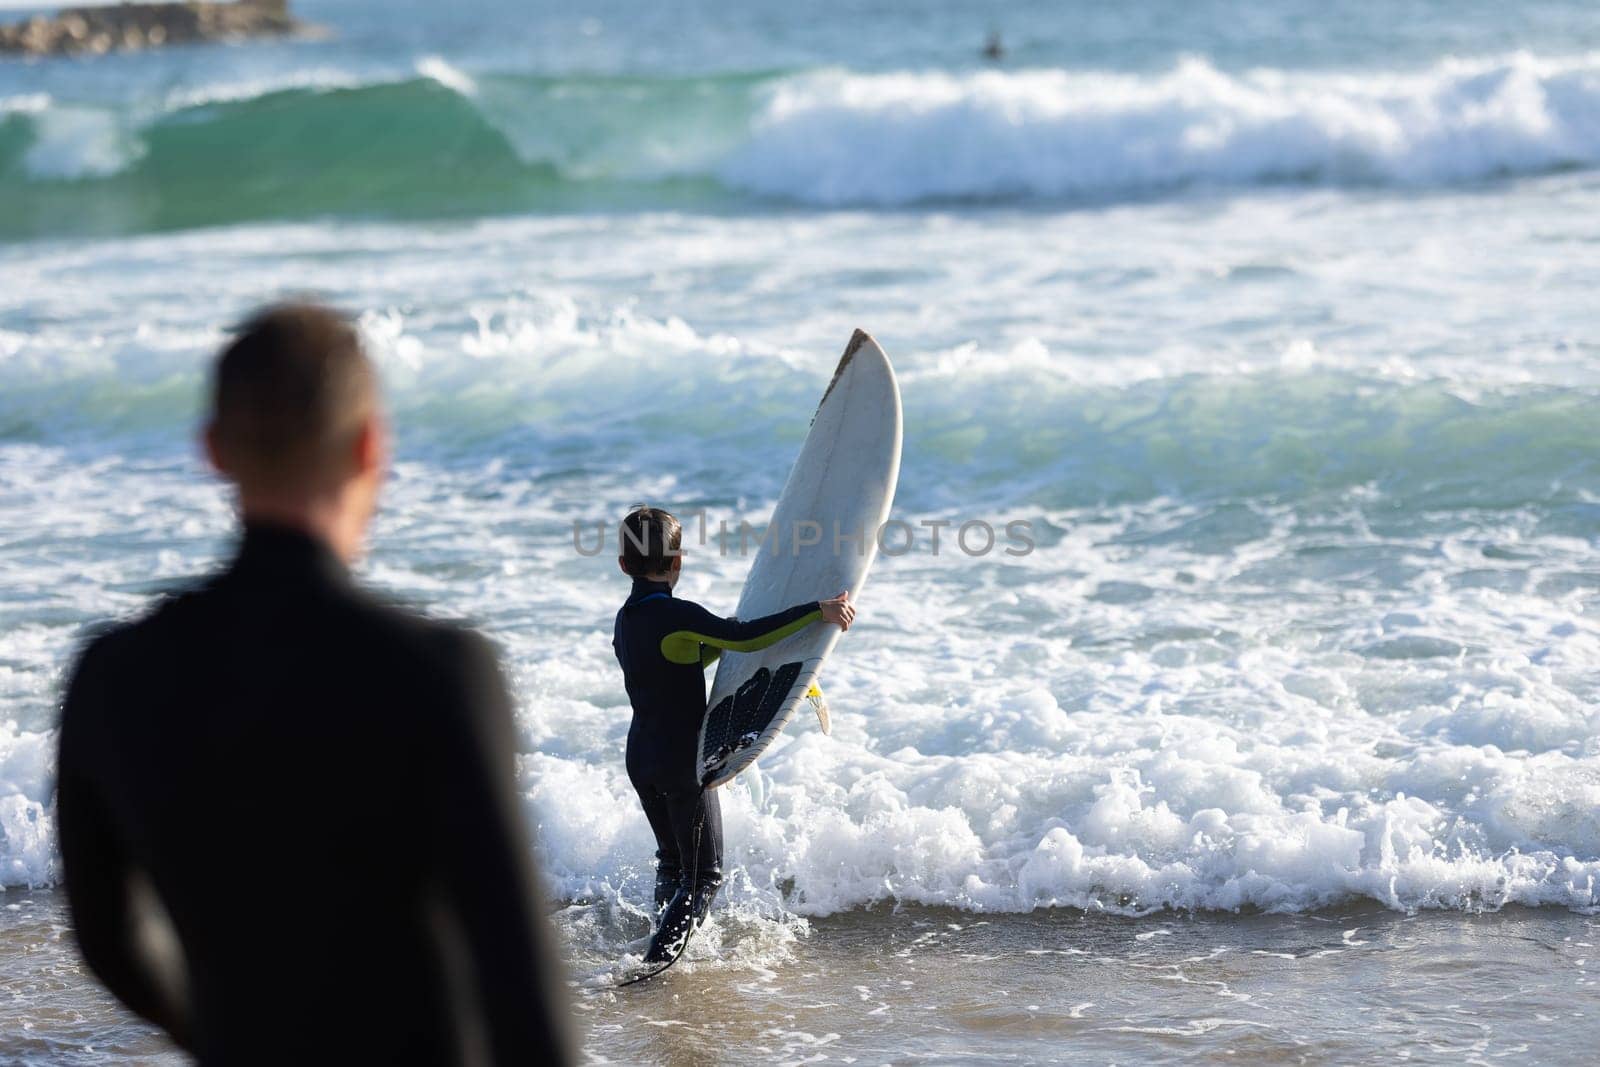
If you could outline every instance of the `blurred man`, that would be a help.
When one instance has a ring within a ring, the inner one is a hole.
[[[59,773],[59,833],[70,905],[83,957],[113,993],[207,1063],[561,1063],[569,1061],[564,1000],[538,901],[527,833],[514,789],[512,708],[491,647],[471,630],[414,617],[361,592],[346,570],[360,550],[384,474],[386,446],[375,372],[350,324],[314,305],[267,309],[246,324],[217,362],[206,446],[213,465],[236,486],[244,530],[235,557],[220,575],[89,644],[73,672],[63,712]],[[171,924],[143,921],[164,911]]]

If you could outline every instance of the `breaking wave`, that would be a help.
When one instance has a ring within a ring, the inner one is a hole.
[[[21,208],[0,221],[0,234],[160,229],[254,219],[332,215],[415,217],[639,207],[709,210],[758,204],[897,207],[932,202],[1073,202],[1156,196],[1199,187],[1241,188],[1312,184],[1422,188],[1600,166],[1600,54],[1554,59],[1520,53],[1495,59],[1445,60],[1424,71],[1382,73],[1226,72],[1197,57],[1155,75],[1064,70],[866,73],[826,70],[687,77],[597,76],[548,77],[463,71],[438,58],[423,59],[405,78],[365,83],[325,70],[288,82],[188,89],[155,101],[92,105],[35,94],[0,101],[0,191]]]

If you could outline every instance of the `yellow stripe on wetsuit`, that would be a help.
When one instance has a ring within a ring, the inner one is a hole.
[[[724,650],[745,653],[764,649],[795,633],[821,618],[821,611],[815,610],[767,633],[745,640],[731,640],[715,638],[689,630],[675,631],[664,636],[660,643],[661,654],[670,662],[682,665],[700,664],[707,667],[716,660]]]

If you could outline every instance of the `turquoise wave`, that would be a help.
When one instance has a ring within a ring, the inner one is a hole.
[[[434,58],[417,62],[414,77],[361,85],[264,89],[236,86],[149,101],[78,103],[41,94],[0,100],[0,237],[157,230],[254,220],[324,217],[443,218],[501,213],[639,209],[740,210],[756,205],[893,208],[929,203],[1078,203],[1158,196],[1198,187],[1239,189],[1289,185],[1423,189],[1600,167],[1600,56],[1545,58],[1520,53],[1482,60],[1443,60],[1425,71],[1355,74],[1274,71],[1226,72],[1197,57],[1158,74],[1058,70],[867,72],[831,69],[668,77],[469,74]]]
[[[137,111],[55,104],[0,110],[1,237],[146,232],[239,222],[340,216],[398,219],[466,217],[506,212],[710,206],[729,197],[711,178],[693,172],[748,125],[756,76],[672,81],[626,79],[485,78],[465,92],[430,77],[348,88],[293,88],[247,98],[175,107],[141,118]]]

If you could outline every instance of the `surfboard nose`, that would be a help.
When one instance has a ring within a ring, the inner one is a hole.
[[[876,346],[875,340],[864,330],[858,327],[854,331],[838,363],[819,404],[819,411],[826,402],[851,362],[863,346],[870,344]]]

